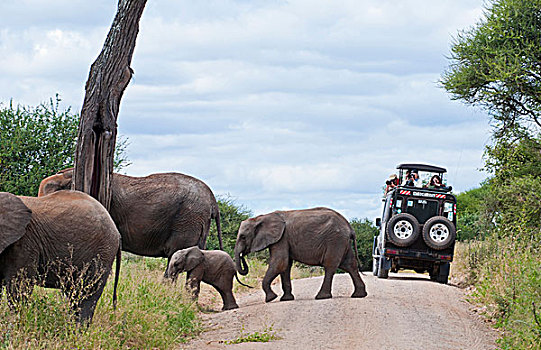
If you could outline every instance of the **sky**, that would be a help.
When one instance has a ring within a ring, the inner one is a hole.
[[[487,175],[482,172],[484,147],[490,143],[490,124],[485,112],[452,100],[438,82],[450,63],[448,59],[453,39],[460,31],[474,26],[482,17],[483,0],[379,0],[293,0],[289,1],[257,0],[148,0],[143,16],[131,66],[135,73],[122,98],[117,131],[129,140],[127,155],[132,164],[121,172],[134,176],[173,171],[191,175],[205,181],[217,196],[228,196],[257,215],[273,211],[323,206],[333,208],[348,218],[374,218],[380,215],[383,184],[399,163],[427,163],[448,168],[448,183],[458,192],[476,187]],[[85,85],[91,64],[100,52],[116,11],[117,0],[3,0],[0,5],[0,102],[34,106],[59,94],[62,108],[71,107],[76,114],[81,110]]]

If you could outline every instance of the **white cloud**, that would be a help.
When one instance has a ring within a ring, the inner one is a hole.
[[[461,29],[473,25],[480,16],[482,1],[422,1],[314,0],[268,1],[212,0],[196,1],[163,0],[149,1],[143,15],[132,65],[135,75],[123,98],[118,122],[119,132],[130,137],[129,156],[134,164],[125,170],[131,175],[142,175],[162,171],[186,172],[206,181],[217,194],[231,194],[259,214],[267,211],[315,206],[330,206],[350,217],[374,217],[379,215],[382,183],[398,163],[409,161],[432,163],[448,167],[450,179],[458,190],[470,189],[484,177],[477,169],[482,165],[481,155],[488,138],[488,127],[482,114],[450,100],[436,83],[445,67],[451,36]],[[98,55],[114,15],[116,3],[103,0],[91,2],[81,0],[48,2],[24,0],[0,3],[0,12],[8,14],[0,26],[0,102],[14,101],[26,104],[37,104],[59,92],[67,105],[79,111],[90,65]]]

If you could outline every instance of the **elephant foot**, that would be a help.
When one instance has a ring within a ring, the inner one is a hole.
[[[267,302],[267,303],[277,298],[277,294],[271,291],[272,292],[267,293],[266,295],[265,302]]]
[[[287,301],[294,300],[294,296],[291,294],[284,294],[280,299],[280,301]]]
[[[327,293],[323,292],[320,291],[316,296],[315,298],[316,300],[323,299],[327,299],[332,298],[332,294],[331,293]]]
[[[236,309],[240,307],[235,303],[234,304],[224,305],[222,309],[222,311],[230,310],[232,309]]]
[[[350,296],[353,298],[363,298],[367,296],[368,295],[366,291],[364,290],[358,292],[356,291]]]

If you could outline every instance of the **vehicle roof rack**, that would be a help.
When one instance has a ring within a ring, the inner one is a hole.
[[[404,163],[397,166],[397,169],[403,170],[406,169],[415,169],[421,171],[434,172],[441,173],[445,173],[448,171],[444,168],[440,167],[431,165],[423,164],[408,163]]]

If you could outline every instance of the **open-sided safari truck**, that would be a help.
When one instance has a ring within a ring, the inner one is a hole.
[[[442,283],[447,283],[450,267],[450,263],[453,259],[456,231],[456,197],[450,193],[452,188],[444,185],[444,177],[447,169],[424,164],[400,164],[397,168],[399,172],[397,186],[389,190],[385,195],[383,213],[381,218],[376,219],[376,225],[379,229],[379,234],[374,238],[373,251],[373,274],[379,278],[387,278],[389,271],[396,272],[400,269],[411,269],[419,273],[428,272],[431,279]],[[418,181],[414,185],[410,179],[413,174],[418,174]],[[438,181],[436,177],[440,179],[441,185],[434,186],[432,180]]]

